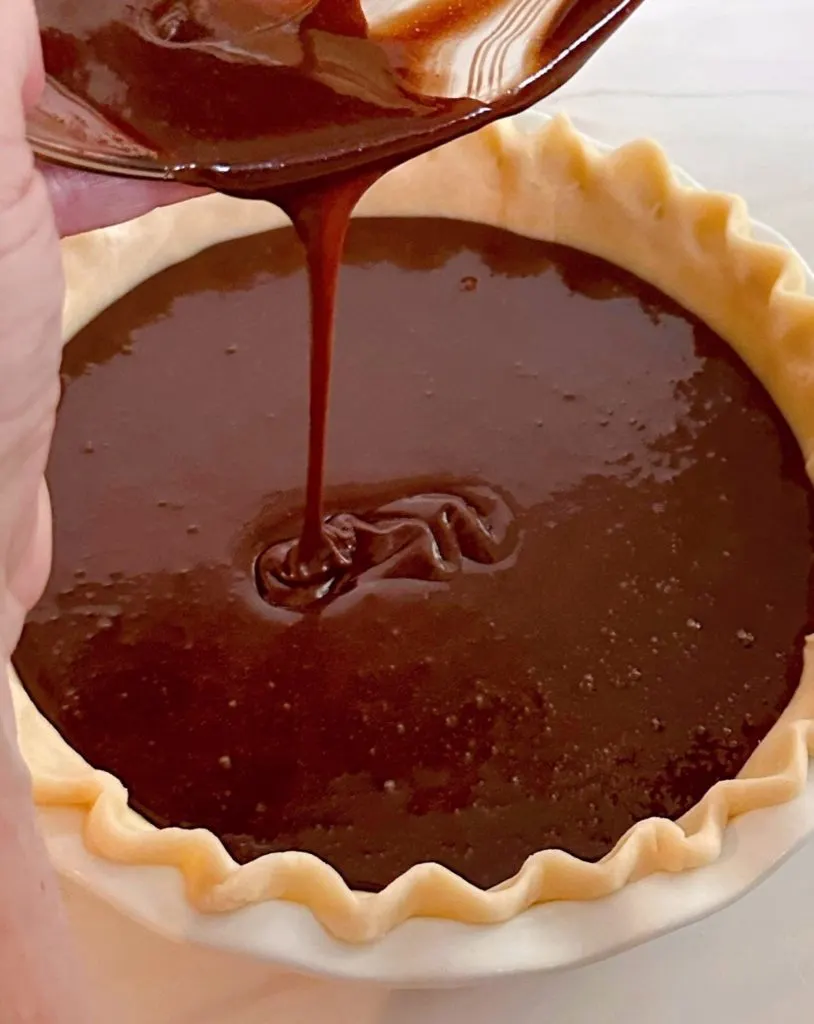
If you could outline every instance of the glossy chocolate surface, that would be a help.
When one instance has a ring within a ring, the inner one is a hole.
[[[354,517],[374,531],[400,517],[427,525],[417,549],[446,552],[451,571],[440,579],[419,556],[393,575],[352,571],[336,594],[303,608],[268,604],[257,592],[269,546],[298,534],[307,425],[306,280],[301,253],[291,230],[228,243],[157,276],[100,316],[65,350],[65,391],[49,473],[56,520],[55,572],[24,634],[15,662],[35,702],[78,752],[125,781],[136,807],[154,822],[209,827],[241,861],[275,850],[306,849],[328,860],[354,887],[377,890],[417,861],[439,861],[482,886],[502,882],[534,851],[558,846],[590,859],[602,856],[632,823],[651,814],[679,816],[716,781],[735,774],[788,701],[799,678],[802,636],[810,619],[811,501],[799,450],[765,392],[722,341],[658,293],[595,259],[480,226],[418,220],[353,223],[340,300],[325,500],[327,513]]]

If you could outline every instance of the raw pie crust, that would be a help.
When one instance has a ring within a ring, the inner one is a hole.
[[[788,250],[752,241],[743,200],[684,187],[677,182],[662,151],[653,142],[637,142],[605,155],[583,139],[561,118],[532,134],[503,123],[429,154],[385,176],[364,199],[358,213],[368,216],[431,216],[476,221],[573,247],[606,259],[661,289],[726,339],[761,380],[792,427],[805,456],[809,476],[814,475],[814,297],[806,296],[804,268]],[[353,893],[334,870],[310,853],[275,853],[238,867],[212,832],[153,827],[128,807],[126,789],[117,779],[88,765],[38,713],[16,678],[12,682],[21,746],[32,774],[36,803],[82,809],[86,844],[94,854],[119,863],[173,866],[183,874],[189,901],[202,912],[224,912],[273,898],[303,903],[334,936],[352,942],[375,940],[409,917],[430,916],[474,923],[501,923],[540,901],[597,899],[655,871],[678,872],[710,863],[719,856],[727,823],[738,814],[787,802],[802,792],[814,747],[814,636],[807,638],[801,684],[788,707],[736,779],[719,782],[678,822],[654,818],[636,823],[599,863],[587,863],[553,849],[530,857],[516,876],[485,892],[436,864],[416,865],[378,894]],[[155,212],[137,222],[64,242],[67,291],[65,329],[68,339],[114,301],[163,269],[221,241],[284,225],[284,216],[271,206],[214,196]]]

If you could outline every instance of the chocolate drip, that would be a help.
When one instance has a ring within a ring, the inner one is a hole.
[[[378,175],[369,173],[333,180],[327,185],[290,189],[276,195],[276,201],[290,217],[305,249],[308,270],[311,334],[308,466],[304,520],[294,559],[298,568],[297,579],[323,579],[335,542],[326,535],[324,527],[323,502],[328,417],[339,270],[350,218],[356,203]]]

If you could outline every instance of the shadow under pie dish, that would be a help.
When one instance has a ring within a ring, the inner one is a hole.
[[[84,838],[92,851],[115,862],[177,866],[193,906],[215,913],[274,898],[305,904],[336,937],[354,942],[379,938],[407,917],[426,916],[476,923],[504,922],[537,902],[597,899],[655,871],[680,872],[715,860],[730,817],[794,798],[806,781],[813,701],[803,638],[809,621],[811,384],[814,305],[803,293],[803,272],[787,252],[750,241],[741,203],[681,187],[651,143],[601,155],[561,121],[530,135],[501,125],[387,175],[362,204],[343,273],[330,457],[333,508],[376,526],[424,516],[426,538],[444,553],[442,577],[419,556],[360,581],[318,611],[273,610],[258,592],[266,550],[296,529],[302,459],[305,311],[300,255],[275,210],[216,197],[65,244],[68,279],[66,387],[50,472],[56,524],[55,574],[28,627],[15,662],[35,703],[15,684],[21,738],[40,804],[84,807]],[[241,664],[228,659],[233,638],[240,637]],[[197,600],[207,614],[179,615]]]

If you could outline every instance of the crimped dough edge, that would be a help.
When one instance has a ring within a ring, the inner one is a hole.
[[[560,117],[533,133],[502,123],[426,155],[386,175],[360,203],[359,216],[437,216],[481,222],[596,254],[649,282],[697,315],[732,345],[767,388],[791,426],[804,453],[810,477],[814,472],[814,298],[806,294],[804,269],[791,251],[752,240],[746,206],[741,199],[682,186],[656,143],[641,140],[605,154],[582,137]],[[182,875],[190,903],[202,912],[226,912],[266,900],[281,899],[305,905],[336,938],[355,943],[374,941],[410,917],[432,917],[479,924],[504,922],[539,902],[597,899],[653,872],[679,872],[710,863],[719,857],[728,821],[742,813],[788,802],[803,791],[814,747],[814,635],[806,640],[802,680],[788,707],[736,779],[720,781],[678,822],[653,818],[636,823],[601,861],[588,864],[562,851],[548,850],[532,855],[513,878],[485,892],[437,864],[417,864],[377,895],[351,891],[337,872],[313,855],[300,852],[275,853],[239,867],[212,832],[154,827],[129,808],[126,789],[117,779],[88,765],[37,711],[12,671],[11,683],[21,748],[32,775],[37,804],[81,809],[85,844],[94,854],[117,863],[175,867]],[[63,243],[67,285],[64,333],[68,339],[107,306],[151,275],[218,242],[284,225],[285,219],[274,207],[209,195],[177,207],[158,210],[130,224],[77,237]]]

